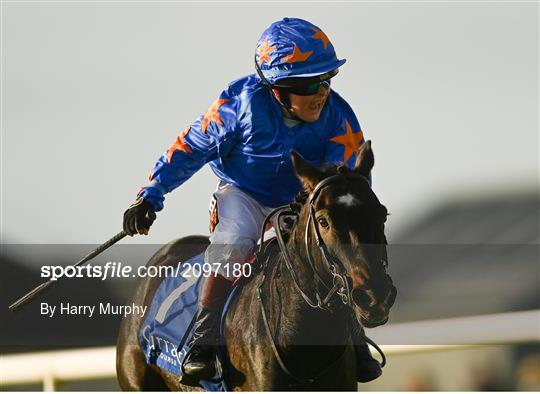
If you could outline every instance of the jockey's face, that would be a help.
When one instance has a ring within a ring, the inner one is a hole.
[[[321,85],[315,94],[308,96],[301,96],[290,93],[290,101],[292,110],[297,117],[306,122],[314,122],[318,120],[326,101],[330,91],[330,87],[325,87]]]

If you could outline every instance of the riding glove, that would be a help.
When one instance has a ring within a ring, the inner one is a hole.
[[[156,218],[156,215],[152,206],[141,198],[138,198],[136,202],[129,207],[124,213],[123,222],[123,228],[126,233],[131,236],[137,234],[147,234],[150,227]]]

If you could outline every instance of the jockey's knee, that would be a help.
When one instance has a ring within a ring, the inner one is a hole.
[[[232,280],[236,279],[235,273],[235,264],[245,264],[252,253],[256,244],[254,240],[247,238],[239,237],[231,242],[223,243],[212,242],[208,247],[205,253],[205,263],[211,266],[212,272],[216,273],[227,279]]]

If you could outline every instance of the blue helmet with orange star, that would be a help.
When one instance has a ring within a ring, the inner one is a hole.
[[[258,74],[265,83],[275,86],[281,80],[291,78],[301,78],[314,77],[326,74],[336,75],[337,69],[345,63],[346,59],[338,60],[334,48],[327,36],[321,29],[305,20],[294,18],[284,18],[268,27],[263,33],[257,44],[255,59],[256,67]]]

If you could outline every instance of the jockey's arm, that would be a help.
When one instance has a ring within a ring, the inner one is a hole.
[[[236,142],[236,120],[233,100],[228,98],[225,91],[205,114],[201,116],[189,127],[180,133],[173,143],[157,161],[149,177],[149,184],[140,189],[137,198],[142,198],[152,206],[156,212],[163,209],[164,195],[181,185],[186,181],[205,164],[226,154]]]

